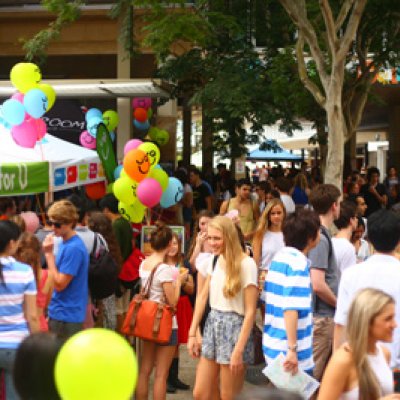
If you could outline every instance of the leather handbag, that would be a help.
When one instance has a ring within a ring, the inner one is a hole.
[[[128,311],[121,330],[122,333],[128,336],[132,336],[157,343],[164,344],[169,342],[172,331],[172,320],[174,313],[174,309],[167,304],[165,293],[161,302],[149,300],[149,293],[155,273],[160,264],[152,270],[145,286],[141,289],[140,293],[135,296],[130,303]]]

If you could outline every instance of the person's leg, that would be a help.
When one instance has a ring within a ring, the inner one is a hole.
[[[49,331],[54,333],[63,338],[67,339],[75,334],[79,332],[83,329],[83,324],[81,323],[70,323],[62,321],[55,320],[53,319],[49,319]]]
[[[219,398],[218,380],[220,368],[220,365],[215,362],[215,361],[204,358],[206,357],[201,357],[197,368],[196,375],[195,383],[193,392],[193,396],[195,400],[208,400],[212,399]]]
[[[243,387],[245,372],[246,368],[244,366],[239,373],[232,374],[229,365],[220,365],[220,400],[233,400],[241,391]]]
[[[313,373],[315,379],[321,381],[324,371],[331,355],[332,349],[332,345],[334,324],[332,318],[324,317],[314,317],[313,322],[313,356],[315,365]]]
[[[153,390],[153,400],[165,400],[166,396],[167,384],[167,380],[169,371],[174,354],[175,353],[176,345],[170,346],[157,346],[156,354],[155,359],[155,370]]]
[[[149,378],[154,366],[157,345],[155,343],[146,341],[142,341],[142,348],[140,360],[139,375],[136,391],[136,400],[148,400],[148,390]]]
[[[16,353],[16,349],[0,349],[0,370],[4,370],[4,376],[6,399],[9,400],[18,400],[19,397],[14,386],[12,372],[13,374],[13,366],[15,358]]]

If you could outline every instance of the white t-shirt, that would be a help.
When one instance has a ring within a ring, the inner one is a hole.
[[[345,326],[347,322],[347,317],[349,309],[353,299],[359,290],[366,288],[372,288],[379,289],[392,296],[395,301],[395,320],[400,322],[400,261],[392,256],[380,254],[374,254],[365,261],[348,268],[343,272],[339,287],[336,312],[334,319],[335,323]],[[386,343],[387,347],[391,349],[391,368],[400,368],[400,327],[397,326],[394,332],[393,343]]]
[[[332,238],[332,243],[334,251],[335,256],[337,261],[337,266],[341,274],[347,268],[356,264],[357,261],[355,248],[349,240],[345,238],[337,238]]]
[[[357,252],[356,253],[356,258],[358,263],[365,261],[371,254],[369,243],[364,239],[361,238],[360,241],[361,243],[359,248]]]
[[[290,196],[286,194],[282,194],[281,193],[280,198],[284,205],[286,210],[286,214],[290,214],[295,212],[295,204],[291,196]]]
[[[226,276],[225,270],[220,267],[221,256],[220,256],[213,271],[212,261],[212,257],[209,263],[207,271],[208,275],[211,275],[210,288],[210,293],[209,297],[210,301],[210,307],[219,311],[232,312],[236,312],[237,314],[244,315],[244,305],[243,290],[250,285],[258,286],[258,280],[257,267],[253,259],[247,256],[242,260],[241,267],[241,288],[234,298],[226,298],[223,293],[223,289],[225,284]]]
[[[205,278],[207,277],[207,271],[210,259],[212,259],[213,255],[212,253],[202,252],[201,251],[195,260],[195,267],[198,272]]]
[[[267,231],[263,237],[262,244],[261,261],[260,270],[268,270],[271,262],[276,253],[285,246],[282,232],[275,232]]]
[[[154,275],[152,283],[149,292],[149,300],[157,302],[162,302],[164,298],[164,294],[163,283],[170,282],[174,282],[173,273],[173,267],[166,264],[161,264],[158,268]],[[145,270],[143,267],[144,260],[140,266],[139,271],[139,275],[141,279],[141,284],[144,288],[151,273],[151,270]],[[178,328],[176,316],[173,316],[172,325],[173,330]]]

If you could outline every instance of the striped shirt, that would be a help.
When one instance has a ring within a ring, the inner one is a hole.
[[[18,262],[13,257],[1,257],[0,262],[2,265],[3,278],[5,283],[0,283],[0,348],[17,348],[22,340],[29,335],[29,330],[27,322],[24,316],[24,311],[23,307],[25,295],[36,295],[36,284],[33,272],[31,267],[25,264]]]
[[[287,337],[284,320],[284,312],[290,310],[298,310],[297,337],[297,343],[298,347],[297,354],[300,368],[305,371],[313,370],[314,364],[312,354],[312,297],[310,275],[309,271],[310,263],[303,253],[293,247],[285,247],[276,254],[271,263],[264,287],[264,294],[266,301],[265,316],[263,338],[263,350],[267,363],[271,363],[281,352],[286,355],[287,347]]]

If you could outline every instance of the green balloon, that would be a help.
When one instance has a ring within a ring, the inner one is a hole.
[[[153,115],[153,110],[154,109],[150,108],[147,110],[147,115],[149,121]]]
[[[148,157],[150,164],[150,168],[154,168],[158,163],[160,158],[160,151],[159,149],[154,143],[150,142],[144,142],[137,148],[140,150],[146,153]]]
[[[107,193],[113,193],[113,187],[114,183],[112,182],[108,184],[106,190]]]
[[[139,200],[136,200],[133,204],[129,205],[120,201],[118,205],[118,209],[123,218],[124,218],[130,222],[137,223],[141,223],[143,220],[146,208]]]
[[[156,127],[151,127],[148,132],[148,136],[149,136],[151,140],[156,141],[156,139],[157,135],[160,130]]]
[[[91,399],[102,400],[126,400],[131,398],[136,386],[138,371],[137,359],[132,348],[122,336],[110,330],[99,328],[83,330],[70,338],[62,347],[57,357],[55,365],[55,376],[56,386],[61,398],[68,400],[87,400]]]
[[[103,113],[103,120],[109,132],[114,131],[114,130],[117,126],[119,123],[119,117],[117,112],[113,110],[108,110]]]
[[[136,192],[138,184],[137,182],[128,177],[121,177],[115,181],[113,187],[113,193],[117,199],[128,204],[132,204],[136,199]]]
[[[162,188],[163,192],[167,189],[169,182],[169,178],[167,174],[163,169],[157,168],[153,168],[149,173],[147,177],[153,178],[154,179],[159,182]]]
[[[159,146],[163,146],[167,144],[169,140],[169,133],[167,130],[163,130],[155,127],[153,127],[149,130],[148,134],[151,139],[152,140],[156,142]]]

